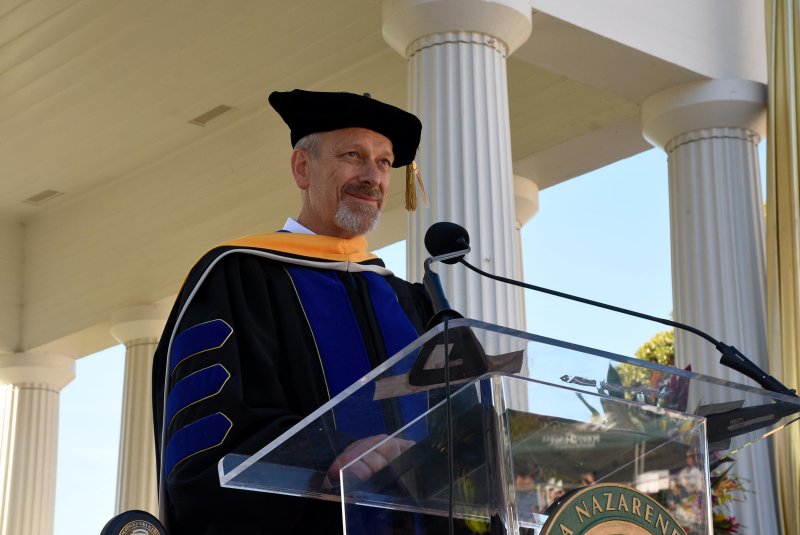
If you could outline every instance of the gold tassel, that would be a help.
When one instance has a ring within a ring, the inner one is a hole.
[[[423,204],[428,208],[428,202],[424,184],[423,178],[415,161],[412,161],[412,163],[406,166],[406,199],[405,206],[407,211],[414,211],[417,207],[417,197],[416,190],[418,184],[422,195]]]

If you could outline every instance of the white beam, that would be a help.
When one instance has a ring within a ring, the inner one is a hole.
[[[19,222],[7,220],[0,218],[0,352],[14,352],[20,349],[23,275],[23,226]]]
[[[561,0],[530,0],[533,9],[619,43],[633,49],[709,78],[741,78],[766,83],[766,46],[763,2],[748,0],[673,0],[669,2],[643,2],[639,0],[572,0],[568,2]]]

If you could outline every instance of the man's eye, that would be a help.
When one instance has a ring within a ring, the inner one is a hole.
[[[380,160],[381,165],[388,167],[391,167],[392,163],[390,160],[386,159],[381,159],[383,160]]]
[[[355,151],[349,151],[345,153],[345,156],[352,158],[356,158],[358,157],[358,153]]]

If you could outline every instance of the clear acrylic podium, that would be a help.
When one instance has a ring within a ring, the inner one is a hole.
[[[655,498],[688,533],[711,533],[710,471],[715,460],[746,447],[766,447],[768,436],[793,423],[800,412],[800,399],[472,320],[456,320],[436,327],[252,456],[228,455],[218,463],[222,486],[341,502],[345,529],[347,534],[400,533],[446,533],[451,514],[460,533],[540,534],[552,503],[572,490],[596,483],[619,483]],[[445,342],[451,363],[449,417],[444,382]],[[375,461],[387,457],[393,460],[383,468]]]

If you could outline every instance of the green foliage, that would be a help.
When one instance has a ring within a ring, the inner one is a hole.
[[[635,354],[637,358],[664,365],[670,366],[674,365],[675,352],[674,351],[674,330],[659,332],[637,350]]]
[[[662,365],[673,366],[675,357],[674,346],[674,329],[657,333],[637,350],[635,354],[637,358]],[[651,375],[648,370],[629,365],[624,364],[617,367],[617,372],[619,373],[621,384],[628,386],[636,386],[649,384]]]

